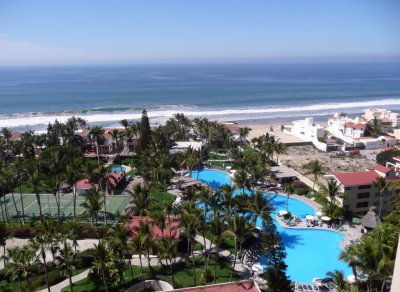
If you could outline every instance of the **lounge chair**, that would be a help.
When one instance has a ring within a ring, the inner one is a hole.
[[[307,285],[307,288],[311,291],[313,291],[313,289],[311,285]]]
[[[309,291],[309,290],[306,284],[302,284],[303,290],[305,291]]]
[[[319,287],[317,285],[313,285],[313,290],[316,291],[320,291]]]

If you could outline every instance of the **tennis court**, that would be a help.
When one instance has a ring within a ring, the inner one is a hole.
[[[14,218],[17,219],[17,214],[22,217],[22,202],[24,207],[25,216],[27,220],[32,221],[40,220],[39,206],[34,194],[22,194],[22,201],[19,194],[14,194],[17,210],[15,208],[11,194],[7,194],[4,199],[2,197],[0,203],[4,209],[8,212],[10,218]],[[129,196],[117,195],[119,196],[106,196],[106,211],[110,213],[106,218],[112,220],[122,214],[129,201]],[[57,218],[57,206],[55,198],[53,195],[41,194],[40,197],[41,198],[42,212],[44,216],[49,217]],[[74,212],[73,195],[60,195],[60,217],[65,220],[73,217]],[[77,196],[76,201],[76,214],[78,216],[84,213],[84,209],[80,206],[85,200],[85,196]],[[101,214],[99,220],[103,218]]]

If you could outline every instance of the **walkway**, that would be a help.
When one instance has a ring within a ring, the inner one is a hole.
[[[67,277],[67,279],[57,284],[50,287],[50,291],[53,292],[59,292],[63,290],[61,289],[68,287],[69,285],[69,280]],[[72,277],[72,282],[75,283],[88,277],[88,276],[90,269],[88,269],[83,272]],[[48,291],[47,287],[46,289],[41,290],[38,292],[46,292]]]

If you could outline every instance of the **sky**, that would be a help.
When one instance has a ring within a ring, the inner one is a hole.
[[[365,59],[400,58],[400,0],[209,0],[39,0],[35,1],[9,0],[0,0],[0,65],[53,64],[85,64],[177,62],[240,62],[266,60],[297,60],[320,59]]]

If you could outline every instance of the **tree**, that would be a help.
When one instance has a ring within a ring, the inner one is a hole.
[[[276,155],[277,153],[276,158],[276,162],[278,165],[279,161],[279,155],[283,154],[287,154],[287,148],[285,144],[280,142],[277,142],[275,146],[275,150],[274,148]]]
[[[181,215],[183,225],[187,236],[191,254],[192,259],[193,279],[194,286],[198,285],[197,284],[196,279],[196,265],[194,257],[194,250],[195,236],[196,236],[201,225],[200,217],[201,213],[197,208],[193,208],[192,205],[193,206],[191,202],[187,202],[189,203],[186,203],[186,210],[184,210],[182,216]]]
[[[239,139],[242,144],[244,144],[246,141],[246,139],[249,134],[251,130],[251,128],[246,127],[242,127],[240,128],[239,129]]]
[[[95,243],[94,252],[94,262],[93,262],[96,269],[101,271],[101,276],[104,288],[106,292],[108,292],[108,287],[106,275],[107,255],[109,251],[108,251],[106,246],[105,243],[98,242],[100,243],[97,246]]]
[[[59,266],[62,271],[68,276],[69,280],[69,288],[71,292],[73,292],[72,273],[73,269],[74,270],[79,258],[79,254],[75,252],[69,244],[65,244],[63,249],[61,249],[59,255],[58,254],[57,259],[59,262]]]
[[[98,163],[99,165],[100,163],[100,153],[99,148],[100,142],[105,132],[103,128],[99,126],[95,126],[90,130],[89,134],[91,137],[91,138],[95,140],[96,152]]]
[[[6,240],[8,239],[9,235],[9,234],[6,223],[4,222],[0,222],[0,246],[4,247],[3,248],[3,256],[4,266],[6,266]]]
[[[242,250],[243,244],[250,236],[255,238],[258,232],[257,228],[248,223],[246,218],[236,214],[233,218],[231,224],[230,229],[225,231],[224,234],[233,236],[235,241],[235,245],[234,258],[231,275],[229,280],[232,281],[233,275],[234,270],[235,270],[238,252],[238,246],[240,254]]]
[[[141,273],[142,286],[144,287],[144,277],[142,259],[142,255],[145,255],[146,251],[146,248],[145,248],[143,239],[142,239],[140,234],[139,234],[129,241],[129,245],[133,253],[135,253],[139,255],[139,258]]]
[[[288,206],[289,198],[294,192],[295,191],[293,183],[290,181],[285,184],[283,189],[286,194],[286,211],[290,212],[289,211]]]
[[[146,149],[150,142],[151,136],[151,132],[149,119],[147,115],[147,111],[144,109],[143,108],[140,126],[140,136],[141,148],[142,150]]]
[[[315,185],[319,178],[324,172],[323,171],[323,165],[317,160],[313,160],[315,161],[312,161],[308,164],[305,167],[307,171],[307,174],[311,174],[314,176],[313,191],[315,191]]]
[[[266,196],[262,191],[258,190],[257,189],[256,193],[251,195],[249,205],[250,203],[250,209],[253,213],[254,218],[253,221],[253,225],[256,226],[257,220],[260,215],[262,217],[266,215],[264,214],[268,214],[271,212],[272,208],[269,203],[265,196]]]
[[[387,194],[389,188],[385,178],[383,177],[378,177],[374,183],[374,186],[379,195],[379,199],[380,199],[379,203],[379,207],[378,216],[381,217],[382,205],[382,199],[385,194]]]
[[[326,274],[327,276],[332,278],[333,281],[336,286],[337,292],[341,292],[344,291],[346,283],[344,276],[344,272],[339,270],[335,270],[334,272],[327,272]]]
[[[284,246],[281,242],[281,240],[278,232],[270,214],[264,216],[262,224],[262,229],[260,233],[260,244],[262,252],[265,255],[266,263],[268,267],[264,274],[266,279],[268,283],[268,287],[270,291],[278,292],[283,291],[292,291],[292,288],[290,286],[290,281],[286,274],[287,267],[285,263],[286,252]]]
[[[221,241],[222,243],[222,238],[224,231],[224,227],[222,222],[222,218],[217,215],[215,215],[210,227],[211,235],[212,235],[210,245],[210,249],[212,245],[215,241],[217,258],[218,258],[218,254],[220,249]],[[214,283],[216,283],[217,277],[217,266],[218,260],[216,259],[214,263]],[[208,263],[210,260],[210,254],[209,252],[208,259]]]
[[[43,222],[43,218],[41,200],[40,194],[41,192],[42,182],[43,178],[44,178],[40,168],[39,163],[39,162],[35,160],[31,163],[27,165],[27,182],[28,186],[32,189],[36,196],[36,199],[39,207],[40,221]]]
[[[109,235],[108,240],[110,244],[116,252],[120,252],[123,257],[125,257],[125,255],[129,255],[129,245],[127,240],[130,235],[130,231],[122,224],[115,224],[111,230]],[[133,272],[131,262],[131,256],[129,256],[128,259],[131,276],[132,281],[133,279]]]
[[[10,261],[5,268],[7,273],[10,277],[11,281],[12,280],[18,279],[19,285],[22,291],[22,281],[24,278],[27,282],[28,290],[32,291],[31,283],[30,278],[32,271],[33,266],[37,263],[36,250],[32,248],[33,247],[29,244],[22,247],[16,247],[8,250],[9,257]]]
[[[51,238],[46,234],[41,234],[43,235],[38,235],[30,241],[30,242],[35,250],[39,251],[40,255],[41,255],[45,273],[47,287],[49,292],[50,292],[50,285],[49,281],[47,264],[46,257],[46,251],[48,250]]]
[[[173,267],[173,260],[176,256],[177,241],[174,240],[170,237],[164,237],[160,239],[158,239],[158,253],[160,260],[165,260],[168,265],[169,265],[172,282],[173,287],[175,287],[175,283]]]
[[[142,184],[138,184],[134,187],[134,191],[127,190],[127,194],[128,192],[132,197],[131,204],[133,204],[133,215],[136,216],[143,216],[148,215],[149,208],[152,201],[152,199],[147,187],[142,187]]]
[[[91,220],[92,226],[95,225],[98,238],[100,244],[100,236],[98,222],[98,217],[101,213],[105,212],[103,210],[105,202],[104,201],[103,197],[99,191],[95,189],[91,189],[86,195],[85,200],[80,206],[84,208],[84,211],[82,215],[90,218]]]

